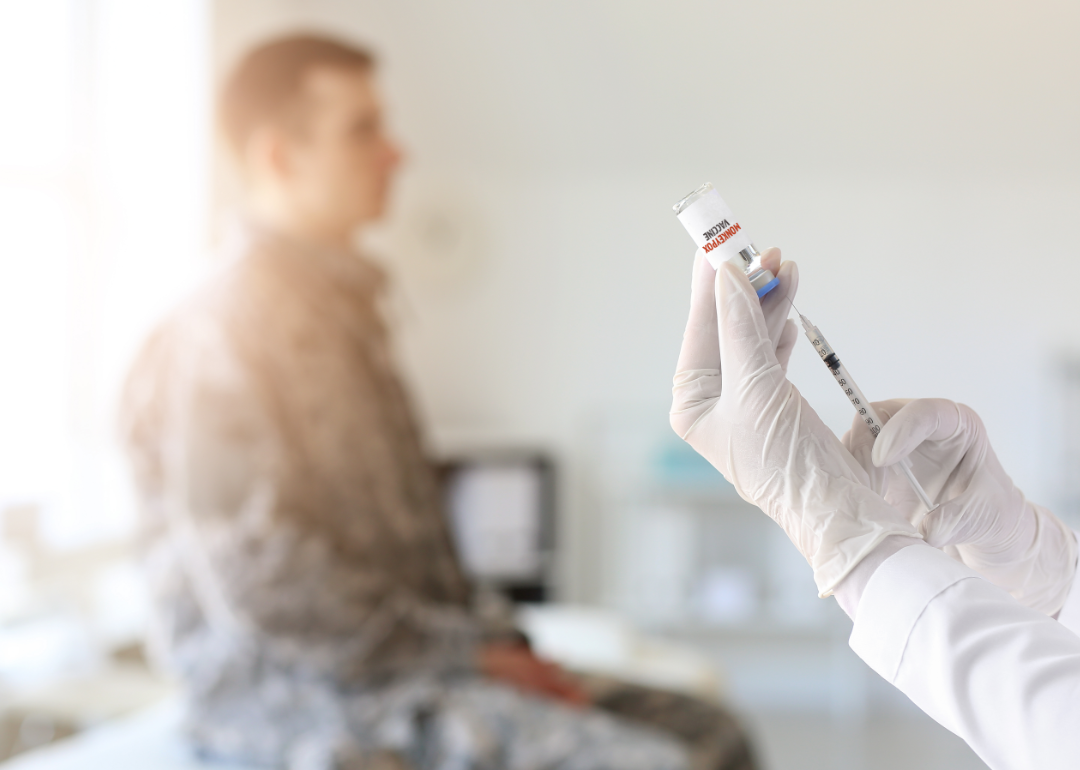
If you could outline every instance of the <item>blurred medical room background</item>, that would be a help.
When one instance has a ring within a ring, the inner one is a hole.
[[[147,668],[141,651],[148,604],[137,564],[133,499],[114,434],[118,389],[140,339],[173,303],[220,263],[214,251],[229,230],[233,192],[216,156],[211,119],[215,83],[245,49],[271,36],[296,29],[323,31],[373,47],[392,128],[408,155],[387,222],[364,235],[365,246],[394,276],[391,322],[431,453],[446,465],[454,527],[471,573],[526,600],[521,617],[542,652],[567,664],[722,699],[747,721],[765,768],[980,768],[972,752],[876,677],[846,646],[850,623],[832,600],[817,600],[809,568],[777,527],[747,503],[667,427],[670,383],[688,306],[693,247],[670,205],[706,180],[716,185],[761,247],[777,245],[801,266],[800,308],[822,328],[871,398],[938,396],[965,402],[982,414],[1000,457],[1026,495],[1080,526],[1080,227],[1080,6],[1064,2],[721,2],[317,0],[0,0],[0,753],[3,757],[83,732],[81,752],[102,730],[161,731],[176,686]],[[799,342],[789,376],[838,435],[853,415],[808,344]]]

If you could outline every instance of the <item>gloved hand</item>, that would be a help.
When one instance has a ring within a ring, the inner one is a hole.
[[[1077,547],[1075,535],[1049,511],[1026,500],[1003,469],[992,448],[982,421],[971,408],[944,399],[889,400],[874,404],[885,424],[876,440],[858,419],[842,441],[869,474],[873,488],[918,527],[928,544],[945,550],[1028,606],[1052,615],[1059,611],[1067,598],[1076,571]],[[904,480],[886,469],[904,457],[910,458],[915,475],[937,507],[928,514]]]
[[[790,261],[776,269],[780,252],[770,249],[762,260],[780,279],[779,287],[759,301],[742,270],[727,262],[715,273],[705,259],[695,262],[690,314],[675,377],[670,418],[673,429],[730,480],[741,497],[767,512],[784,530],[811,565],[821,597],[828,596],[853,567],[889,535],[915,535],[915,529],[870,488],[868,476],[785,377],[785,365],[797,334],[786,322],[798,277],[797,268]]]

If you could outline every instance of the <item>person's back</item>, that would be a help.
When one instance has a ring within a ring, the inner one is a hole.
[[[149,342],[131,374],[126,392],[127,438],[136,466],[147,526],[157,605],[163,610],[162,641],[184,680],[193,685],[200,742],[216,747],[221,731],[234,731],[236,720],[275,720],[261,713],[267,688],[284,687],[288,702],[298,694],[292,682],[370,685],[426,669],[437,672],[470,667],[477,629],[466,609],[467,590],[452,553],[432,474],[424,459],[401,388],[390,366],[385,332],[374,309],[380,272],[353,255],[303,246],[266,235],[255,235],[239,260],[170,318]],[[262,738],[260,744],[276,757],[279,747]]]

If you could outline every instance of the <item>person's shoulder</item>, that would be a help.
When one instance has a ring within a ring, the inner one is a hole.
[[[120,435],[129,447],[151,446],[161,430],[165,416],[176,403],[187,402],[209,389],[216,393],[243,392],[246,378],[230,340],[224,311],[237,291],[238,272],[236,264],[227,264],[216,270],[185,294],[152,327],[133,356],[119,394],[118,412]]]
[[[224,264],[214,270],[179,299],[152,327],[140,346],[129,370],[129,381],[172,376],[171,370],[180,365],[189,370],[195,365],[225,355],[228,348],[228,315],[242,296],[246,269],[239,259]]]

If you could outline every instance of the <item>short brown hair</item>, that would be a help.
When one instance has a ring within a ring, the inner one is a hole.
[[[272,40],[253,49],[237,64],[225,82],[220,94],[218,108],[218,124],[229,147],[235,153],[239,153],[255,128],[266,123],[285,122],[296,116],[290,114],[300,100],[305,78],[309,71],[318,67],[353,69],[371,69],[376,61],[369,51],[321,34],[295,34]]]

